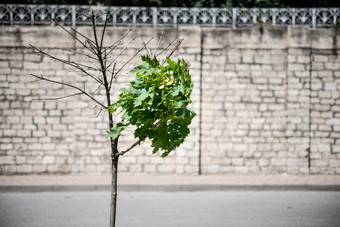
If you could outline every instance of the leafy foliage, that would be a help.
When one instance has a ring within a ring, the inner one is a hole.
[[[188,127],[196,113],[186,107],[192,102],[190,98],[193,86],[188,68],[188,64],[183,60],[173,61],[167,57],[166,61],[166,65],[162,66],[156,58],[151,59],[147,56],[142,56],[142,63],[131,70],[130,74],[136,74],[135,80],[130,82],[129,87],[121,89],[121,93],[118,101],[108,108],[111,114],[120,109],[122,122],[115,124],[113,128],[109,131],[108,136],[116,139],[122,131],[130,125],[136,126],[134,136],[142,141],[147,137],[152,141],[153,153],[159,150],[163,150],[162,158],[166,156],[183,142],[190,132]]]

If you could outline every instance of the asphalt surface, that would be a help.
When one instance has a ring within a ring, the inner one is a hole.
[[[196,191],[192,192],[184,191],[180,192],[122,191],[118,196],[117,227],[206,227],[233,226],[240,227],[247,226],[272,227],[281,226],[287,227],[291,226],[298,227],[340,227],[340,191]],[[81,226],[108,226],[109,216],[109,191],[104,191],[57,191],[53,192],[8,192],[0,193],[0,226],[4,227],[21,226],[27,227],[68,226],[76,227]]]

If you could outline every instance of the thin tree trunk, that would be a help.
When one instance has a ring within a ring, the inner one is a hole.
[[[112,171],[111,188],[110,213],[110,227],[115,227],[116,217],[116,213],[117,195],[117,187],[118,163],[118,157],[112,160]]]
[[[111,146],[111,157],[112,163],[111,168],[112,172],[111,185],[110,213],[110,227],[115,227],[116,217],[117,192],[117,186],[118,164],[118,155],[116,155],[118,152],[118,137],[115,139],[110,138]],[[108,17],[106,17],[105,23],[100,43],[100,45],[98,41],[96,29],[96,18],[93,12],[92,13],[93,31],[94,33],[95,45],[97,57],[100,64],[100,70],[103,77],[103,84],[105,89],[106,95],[107,106],[111,106],[110,94],[110,90],[111,86],[109,83],[107,76],[106,66],[107,54],[106,49],[102,52],[102,47],[105,30]],[[109,112],[108,116],[109,124],[109,131],[113,126],[113,117]],[[111,79],[110,82],[111,84]]]

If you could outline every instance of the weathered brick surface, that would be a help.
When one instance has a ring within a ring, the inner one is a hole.
[[[186,39],[175,55],[190,61],[192,77],[195,86],[192,96],[192,107],[198,114],[191,126],[191,134],[184,144],[164,159],[152,154],[149,140],[120,158],[120,172],[196,174],[261,173],[320,174],[340,174],[340,62],[340,51],[332,48],[332,29],[283,28],[210,29],[192,28],[167,28],[161,44],[163,49],[175,35]],[[27,44],[32,43],[61,58],[91,64],[89,60],[79,55],[53,48],[74,48],[80,52],[84,51],[82,47],[69,39],[63,32],[51,27],[4,27],[0,34],[0,174],[60,173],[110,173],[110,151],[108,141],[105,136],[107,128],[107,112],[103,111],[96,117],[100,109],[85,96],[77,96],[57,101],[32,101],[33,98],[61,97],[75,92],[70,88],[35,80],[29,74],[43,75],[49,78],[82,86],[86,80],[86,91],[94,91],[97,87],[96,82],[80,76],[65,65],[34,54]],[[143,28],[136,31],[143,34],[144,38],[153,36],[155,41],[150,46],[153,52],[163,29]],[[118,90],[133,76],[125,74],[129,67],[113,82],[113,99],[117,98]],[[140,42],[134,42],[117,63],[118,68],[140,48]],[[126,32],[126,28],[108,28],[107,45]],[[136,140],[131,135],[132,129],[128,129],[121,137],[119,148],[124,149]],[[95,93],[97,100],[104,101],[106,97],[102,88]],[[81,33],[90,34],[92,29],[80,26]],[[140,61],[136,57],[130,64],[136,64]],[[123,46],[116,49],[116,54],[122,50]]]

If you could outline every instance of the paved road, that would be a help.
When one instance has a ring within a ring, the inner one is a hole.
[[[124,191],[119,194],[117,227],[218,227],[222,226],[241,227],[245,226],[250,227],[254,226],[265,227],[289,226],[300,227],[340,227],[340,192],[322,191],[224,191],[168,192],[130,192]],[[101,191],[93,191],[89,192],[51,192],[21,193],[16,192],[0,193],[0,226],[4,227],[21,226],[27,227],[68,226],[74,227],[81,226],[108,226],[109,207],[109,192]]]

